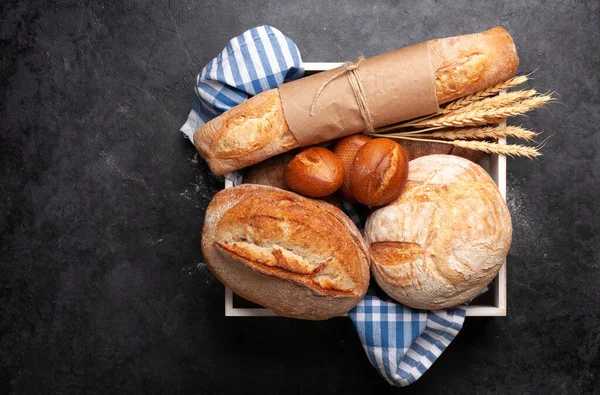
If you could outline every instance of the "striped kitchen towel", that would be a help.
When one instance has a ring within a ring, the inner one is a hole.
[[[287,81],[302,77],[304,73],[301,57],[297,47],[294,42],[278,30],[266,25],[253,28],[230,40],[224,49],[202,69],[196,80],[195,93],[192,104],[192,109],[186,122],[180,130],[193,142],[193,134],[199,127],[215,117],[246,100],[251,96],[266,90],[274,88]]]
[[[388,383],[398,386],[406,386],[414,382],[427,370],[446,348],[462,328],[466,311],[465,306],[437,311],[427,311],[408,308],[390,300],[386,300],[377,296],[367,295],[348,313],[357,331],[366,354],[371,363]]]
[[[459,332],[463,325],[466,313],[466,304],[445,310],[431,311],[413,309],[402,305],[388,297],[380,288],[372,284],[367,294],[348,314],[356,329],[364,349],[370,362],[387,382],[396,386],[406,386],[417,380],[433,363],[437,359]],[[363,234],[366,217],[360,215],[352,204],[343,201],[342,210],[350,217]]]
[[[383,294],[376,294],[376,287],[372,287],[368,294],[349,314],[370,361],[380,374],[391,384],[397,386],[406,386],[418,379],[431,365],[454,338],[462,327],[466,310],[465,306],[441,311],[427,311],[411,309],[396,303]],[[296,45],[278,30],[269,26],[261,26],[249,30],[229,42],[223,51],[204,68],[198,76],[192,108],[187,121],[180,130],[193,142],[193,133],[197,128],[223,112],[242,102],[251,96],[303,75],[302,61]],[[345,204],[344,210],[362,232],[364,226],[364,216],[359,215],[351,204]],[[241,181],[241,171],[227,175],[236,185]]]

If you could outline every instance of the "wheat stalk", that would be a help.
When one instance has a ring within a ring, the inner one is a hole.
[[[503,91],[521,84],[528,80],[528,76],[518,76],[489,88],[450,103],[445,107],[433,114],[406,122],[393,125],[378,129],[370,136],[377,137],[386,137],[395,139],[447,144],[461,148],[480,151],[485,153],[533,158],[541,155],[540,150],[544,144],[533,147],[515,144],[502,144],[485,141],[476,141],[483,139],[497,139],[509,137],[519,138],[528,141],[537,136],[535,132],[517,126],[499,126],[475,127],[480,126],[497,124],[511,116],[521,115],[533,109],[538,108],[555,99],[550,94],[538,95],[534,89],[498,94]],[[413,130],[388,133],[395,130],[405,128],[413,128]]]
[[[529,80],[527,76],[516,76],[504,82],[498,84],[491,87],[467,96],[450,103],[443,109],[443,113],[447,113],[451,111],[456,110],[470,104],[470,103],[478,101],[486,97],[497,95],[501,92],[519,85]]]
[[[485,127],[464,128],[443,130],[438,132],[415,134],[420,137],[439,138],[447,140],[488,139],[487,138],[497,139],[501,138],[512,137],[529,141],[538,135],[537,133],[517,126],[491,126]],[[398,135],[403,135],[401,131]]]
[[[485,98],[478,101],[475,101],[461,108],[452,111],[453,114],[461,113],[479,109],[482,110],[505,107],[516,103],[534,96],[537,94],[537,90],[532,89],[528,90],[523,90],[511,92],[501,95]]]
[[[522,156],[530,158],[536,157],[541,155],[537,147],[533,147],[514,144],[502,144],[478,141],[468,141],[459,140],[455,141],[452,141],[453,145],[463,148],[480,151],[492,154],[498,154],[510,156]]]
[[[438,143],[447,144],[462,148],[479,151],[491,154],[495,154],[511,156],[511,157],[518,156],[532,158],[542,155],[539,151],[538,147],[532,147],[514,144],[503,144],[480,141],[474,141],[454,140],[450,141],[426,139],[402,136],[394,135],[389,136],[389,138],[400,139],[433,143]]]
[[[523,114],[531,110],[542,106],[554,99],[549,95],[541,95],[526,99],[518,103],[514,103],[501,108],[480,109],[450,114],[414,123],[409,123],[397,125],[382,129],[378,131],[380,133],[384,131],[407,127],[424,128],[449,127],[478,126],[493,123],[497,123],[510,116],[514,116]]]

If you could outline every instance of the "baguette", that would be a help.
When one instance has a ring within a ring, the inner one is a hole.
[[[209,268],[218,279],[237,294],[251,301],[271,309],[278,315],[295,318],[317,320],[327,319],[347,312],[365,295],[369,281],[369,259],[367,246],[355,225],[339,209],[325,202],[302,197],[294,193],[267,186],[247,184],[226,189],[216,194],[207,209],[202,237],[202,249],[204,258]]]
[[[272,89],[255,96],[238,106],[222,114],[199,128],[194,134],[194,145],[214,174],[219,175],[248,166],[300,146],[287,124],[283,111],[279,90]],[[515,74],[519,62],[515,46],[509,33],[503,27],[496,27],[485,32],[429,41],[429,47],[439,55],[441,63],[435,72],[435,81],[436,97],[439,104],[445,103],[481,90],[506,80]]]

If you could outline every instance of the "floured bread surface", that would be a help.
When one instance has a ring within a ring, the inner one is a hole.
[[[219,192],[208,207],[202,241],[203,253],[208,266],[221,281],[239,295],[271,309],[281,316],[309,319],[325,319],[344,313],[353,307],[366,294],[369,278],[369,263],[367,247],[358,230],[340,210],[330,204],[302,197],[294,193],[267,186],[243,185]]]
[[[380,286],[388,295],[401,303],[414,308],[427,309],[438,309],[450,307],[466,302],[478,295],[495,276],[505,260],[511,244],[512,228],[509,211],[497,187],[489,175],[480,166],[460,157],[445,155],[431,155],[412,160],[409,164],[409,175],[405,190],[397,200],[375,211],[368,217],[365,229],[365,237],[371,253],[373,275]]]

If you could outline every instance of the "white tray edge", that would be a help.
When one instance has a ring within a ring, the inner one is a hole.
[[[501,268],[495,280],[497,283],[494,289],[494,306],[488,306],[472,305],[467,307],[466,316],[481,317],[506,316],[507,312],[507,283],[506,262]],[[233,293],[230,288],[225,287],[225,316],[232,317],[279,317],[272,311],[265,308],[234,308],[233,303]],[[496,183],[502,196],[506,200],[506,156],[502,155],[491,155],[488,171]],[[322,71],[341,66],[344,63],[330,62],[305,62],[304,67],[305,71]],[[233,186],[233,181],[226,174],[225,179],[225,188],[229,188]],[[504,138],[497,141],[502,144],[507,144]],[[506,127],[506,122],[502,122],[501,125]],[[346,314],[339,317],[348,316]],[[500,92],[501,95],[506,92]]]

